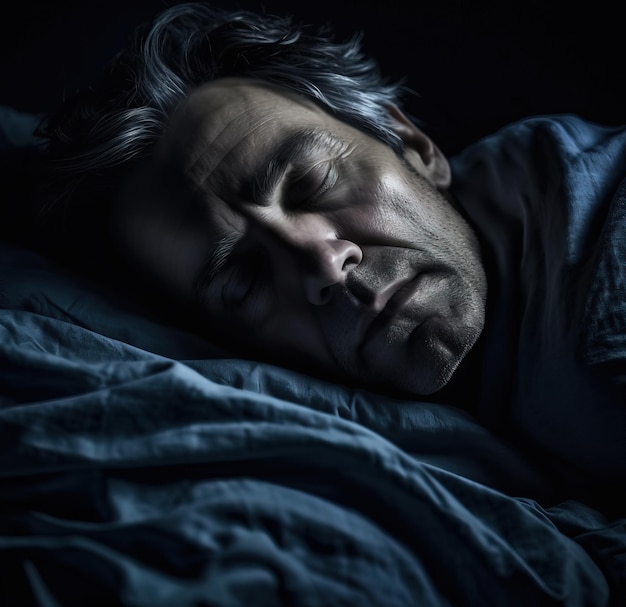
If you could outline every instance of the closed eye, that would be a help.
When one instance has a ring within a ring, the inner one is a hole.
[[[259,322],[261,318],[267,311],[271,277],[269,264],[266,256],[262,250],[254,248],[233,256],[223,271],[224,277],[221,288],[221,297],[223,305],[227,313],[240,315],[253,322]]]
[[[335,162],[331,160],[326,160],[322,162],[319,162],[303,171],[296,168],[291,171],[287,181],[285,195],[286,203],[289,209],[300,210],[309,210],[315,208],[323,196],[336,184],[339,174]]]
[[[256,171],[250,180],[246,180],[242,185],[241,198],[259,206],[270,206],[279,192],[286,205],[296,207],[309,201],[316,201],[335,183],[337,172],[335,164],[346,150],[347,144],[330,133],[325,131],[306,130],[299,131],[286,139],[261,165],[261,170]]]

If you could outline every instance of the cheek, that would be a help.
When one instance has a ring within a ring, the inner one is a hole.
[[[467,246],[468,227],[460,215],[442,193],[429,181],[419,176],[410,175],[405,178],[393,175],[386,178],[381,187],[381,207],[380,216],[390,234],[399,240],[404,240],[407,244],[433,250],[463,247]]]
[[[341,192],[341,206],[329,216],[335,227],[337,237],[354,241],[356,245],[383,244],[389,235],[397,231],[398,227],[405,225],[405,221],[399,220],[397,211],[394,207],[394,201],[398,198],[388,190],[381,188],[379,183],[375,183],[369,188],[362,188]]]
[[[338,220],[345,238],[354,238],[358,245],[383,245],[411,247],[415,244],[416,238],[424,229],[425,216],[421,206],[425,206],[419,192],[412,188],[398,175],[383,175],[367,189],[361,189],[350,205],[343,209]]]

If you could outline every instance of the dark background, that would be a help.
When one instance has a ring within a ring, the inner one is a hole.
[[[403,78],[419,94],[408,99],[407,110],[425,121],[429,132],[448,155],[510,121],[531,114],[573,112],[595,121],[608,124],[626,123],[626,95],[624,91],[626,21],[618,14],[617,3],[591,1],[580,4],[530,0],[526,2],[474,2],[381,0],[369,2],[350,0],[320,0],[306,3],[283,0],[216,0],[217,6],[256,9],[264,7],[270,12],[288,13],[305,21],[331,24],[341,39],[362,30],[366,52],[377,59],[384,73],[393,79]],[[43,112],[54,107],[66,95],[89,82],[105,62],[123,44],[128,33],[137,24],[175,1],[171,0],[94,0],[79,2],[25,2],[4,10],[0,27],[0,103],[28,112]]]

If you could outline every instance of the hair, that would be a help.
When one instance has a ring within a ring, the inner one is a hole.
[[[404,88],[400,82],[391,83],[383,79],[375,62],[363,55],[361,33],[343,42],[336,42],[330,27],[306,25],[294,22],[292,18],[242,10],[226,11],[198,2],[171,6],[134,31],[124,49],[115,55],[94,85],[79,92],[46,118],[38,132],[46,147],[47,163],[44,188],[38,192],[36,225],[40,227],[41,236],[57,248],[95,228],[95,223],[102,220],[125,176],[151,149],[163,134],[174,111],[195,87],[215,79],[230,76],[249,77],[273,83],[313,98],[337,117],[400,151],[403,144],[391,127],[387,107],[391,104],[400,105]]]

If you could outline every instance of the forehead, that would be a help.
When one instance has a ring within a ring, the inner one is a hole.
[[[225,164],[232,175],[256,169],[254,159],[262,159],[267,152],[282,139],[297,130],[308,129],[327,129],[337,132],[350,130],[345,124],[331,116],[314,102],[304,96],[261,81],[241,78],[222,78],[200,86],[191,93],[174,115],[161,147],[169,153],[175,153],[185,172],[193,181],[206,179]]]

